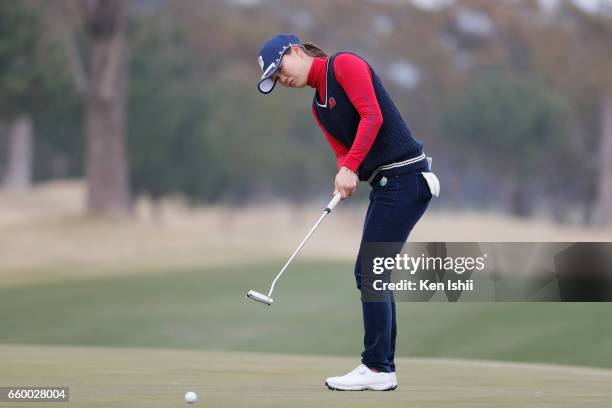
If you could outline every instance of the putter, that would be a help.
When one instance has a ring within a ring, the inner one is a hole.
[[[251,299],[257,302],[263,303],[269,306],[273,303],[273,299],[271,297],[276,283],[291,262],[320,224],[327,215],[331,212],[341,199],[340,193],[336,193],[329,203],[327,205],[322,214],[304,239],[300,244],[273,281],[270,289],[267,295],[251,290],[249,290],[245,297]]]

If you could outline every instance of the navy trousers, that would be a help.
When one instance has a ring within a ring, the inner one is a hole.
[[[397,174],[398,169],[380,172],[371,183],[372,188],[369,198],[369,204],[366,215],[360,249],[355,266],[356,287],[361,290],[362,277],[361,268],[363,248],[365,243],[372,242],[404,243],[412,230],[427,208],[432,196],[426,181],[420,171],[427,171],[426,167],[417,171]],[[388,292],[382,301],[365,301],[362,293],[362,304],[364,331],[364,349],[361,362],[370,368],[374,368],[382,372],[395,372],[394,362],[396,331],[396,318],[395,303],[392,292]],[[389,244],[386,248],[390,253],[384,256],[394,256],[400,251],[402,246]]]

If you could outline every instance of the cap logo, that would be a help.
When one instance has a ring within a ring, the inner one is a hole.
[[[260,66],[263,72],[264,66],[264,62],[262,57],[261,55],[258,57],[258,61]]]

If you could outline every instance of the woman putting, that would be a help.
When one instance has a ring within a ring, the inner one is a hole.
[[[332,390],[392,390],[397,388],[394,359],[396,332],[395,304],[392,291],[375,301],[367,301],[362,285],[361,260],[365,242],[404,243],[414,226],[424,213],[434,193],[438,194],[439,184],[434,174],[429,172],[429,165],[420,142],[414,138],[376,73],[362,58],[352,53],[340,52],[330,56],[313,44],[303,43],[294,35],[277,35],[270,38],[261,48],[258,60],[263,73],[258,85],[259,92],[270,94],[278,80],[284,87],[301,88],[308,86],[316,89],[312,104],[312,113],[334,152],[339,170],[335,178],[335,190],[345,199],[355,192],[358,181],[366,181],[371,187],[359,254],[355,266],[356,285],[362,292],[362,307],[364,327],[364,349],[359,366],[344,376],[327,378],[326,384]],[[393,249],[396,253],[402,248],[396,245]]]

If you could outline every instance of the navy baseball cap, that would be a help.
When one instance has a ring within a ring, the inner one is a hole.
[[[282,58],[287,50],[289,50],[292,45],[301,45],[299,38],[293,34],[284,34],[282,35],[276,35],[267,40],[260,50],[258,60],[263,73],[258,84],[258,88],[261,93],[266,94],[272,92],[277,80],[270,78],[275,74],[279,67]]]

